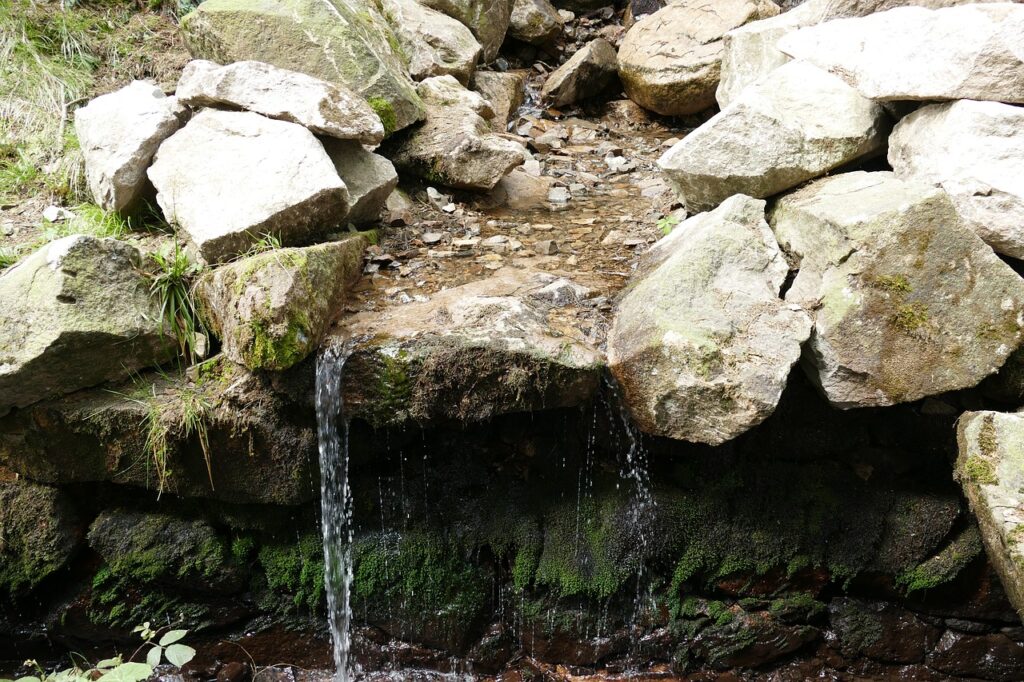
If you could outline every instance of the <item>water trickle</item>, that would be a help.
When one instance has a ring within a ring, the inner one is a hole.
[[[350,346],[327,346],[319,355],[316,373],[316,405],[321,483],[321,515],[325,568],[325,587],[328,605],[328,622],[332,637],[335,668],[335,682],[348,682],[351,678],[349,664],[351,607],[350,590],[353,576],[352,557],[352,502],[348,479],[348,422],[345,417],[341,386],[344,366],[351,352]]]

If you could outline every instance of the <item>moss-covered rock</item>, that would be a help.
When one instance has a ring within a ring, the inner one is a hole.
[[[386,103],[388,115],[384,115],[380,106],[374,106],[385,125],[386,134],[404,128],[423,118],[422,104],[395,48],[397,40],[372,3],[349,0],[208,0],[181,20],[182,35],[194,57],[207,59],[223,64],[244,60],[260,61],[344,85],[361,94],[373,107],[374,102]],[[253,31],[259,31],[261,40],[252,40]]]
[[[102,556],[111,574],[144,584],[155,583],[200,592],[236,592],[243,586],[245,577],[242,567],[235,562],[228,543],[207,523],[197,520],[187,520],[164,514],[115,509],[101,513],[90,527],[88,536],[90,547]]]
[[[18,595],[33,588],[66,565],[78,548],[82,536],[74,510],[67,497],[54,488],[22,481],[0,481],[0,594]]]
[[[316,436],[312,417],[292,419],[290,400],[276,390],[270,377],[255,375],[219,355],[187,375],[148,375],[109,390],[88,390],[17,412],[0,422],[0,464],[34,480],[53,483],[96,482],[105,481],[151,489],[155,498],[161,490],[185,497],[203,497],[231,502],[294,505],[316,498]]]
[[[0,297],[5,308],[0,320],[0,416],[15,408],[107,381],[122,379],[132,371],[170,359],[176,353],[172,330],[164,328],[159,301],[151,293],[138,248],[116,240],[74,235],[49,243],[0,276]]]
[[[229,358],[253,370],[285,370],[303,360],[318,347],[328,327],[342,307],[348,287],[361,275],[363,252],[368,242],[360,234],[337,241],[300,248],[276,249],[245,258],[207,273],[198,283],[197,292],[203,317],[222,343],[223,350]]]

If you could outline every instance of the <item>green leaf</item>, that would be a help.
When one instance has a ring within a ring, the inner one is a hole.
[[[196,652],[193,648],[182,644],[171,644],[165,651],[166,657],[168,661],[179,668],[187,664],[195,656]]]
[[[119,655],[112,658],[105,659],[98,662],[95,666],[96,669],[102,670],[111,668],[115,667],[123,662],[122,657]]]
[[[153,667],[143,663],[128,662],[120,665],[114,668],[107,673],[102,678],[104,682],[141,682],[149,677],[153,672]]]
[[[184,638],[188,632],[187,630],[171,630],[164,634],[159,641],[160,646],[167,646],[176,642]]]
[[[39,678],[35,676],[26,676],[17,679],[13,682],[40,682]]]
[[[161,647],[157,646],[153,646],[147,653],[146,664],[153,668],[157,667],[160,664],[162,651]]]

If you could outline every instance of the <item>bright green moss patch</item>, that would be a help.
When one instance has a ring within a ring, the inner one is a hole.
[[[917,566],[900,574],[897,578],[897,585],[903,587],[908,594],[931,589],[950,582],[972,561],[982,552],[981,536],[976,526],[970,525],[962,531],[939,553]]]
[[[975,483],[985,485],[993,485],[998,483],[998,479],[996,475],[994,467],[991,462],[980,456],[975,456],[971,455],[965,461],[963,467],[964,473],[968,480]]]
[[[386,137],[394,133],[397,129],[397,117],[393,105],[386,99],[379,97],[371,97],[366,101],[379,117],[383,125]]]
[[[295,607],[304,606],[312,611],[318,611],[324,599],[324,566],[322,541],[318,534],[308,533],[293,543],[268,544],[259,549],[258,560],[264,571],[268,585],[273,591],[290,597],[291,602]]]

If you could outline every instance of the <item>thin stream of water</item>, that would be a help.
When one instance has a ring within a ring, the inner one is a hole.
[[[351,350],[348,346],[327,346],[318,357],[316,373],[316,407],[321,483],[321,519],[325,572],[325,588],[328,605],[328,622],[332,637],[335,668],[334,682],[349,682],[351,675],[349,663],[351,610],[350,590],[353,577],[352,556],[352,501],[348,478],[348,423],[345,417],[341,387],[344,367]]]

